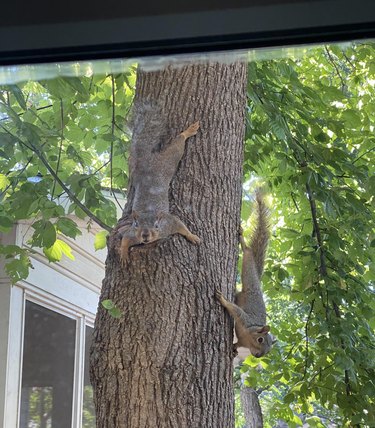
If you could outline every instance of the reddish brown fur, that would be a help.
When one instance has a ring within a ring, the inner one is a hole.
[[[217,298],[235,320],[235,328],[238,341],[234,347],[247,347],[255,357],[261,357],[270,351],[274,340],[272,335],[269,333],[270,328],[266,323],[266,311],[261,286],[261,276],[263,272],[265,256],[269,238],[269,213],[267,208],[264,203],[261,192],[258,189],[256,193],[257,213],[257,224],[252,234],[250,246],[246,245],[241,231],[240,239],[243,255],[241,278],[242,278],[242,290],[235,296],[235,303],[228,302],[219,290],[216,293]]]

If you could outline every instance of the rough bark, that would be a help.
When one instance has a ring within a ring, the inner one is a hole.
[[[243,148],[246,96],[246,64],[223,62],[170,67],[152,72],[138,71],[136,91],[136,100],[149,99],[158,100],[166,113],[172,138],[198,119],[202,126],[196,137],[186,143],[185,153],[170,187],[170,210],[203,240],[197,248],[178,234],[155,245],[132,249],[130,266],[122,268],[110,239],[101,299],[111,299],[122,312],[121,319],[114,319],[99,305],[91,351],[91,379],[94,389],[98,427],[140,428],[147,427],[229,428],[234,425],[232,371],[232,322],[215,298],[215,289],[219,288],[232,300],[237,268],[242,180]],[[125,214],[131,211],[133,193],[131,188]]]
[[[242,409],[244,413],[246,424],[246,428],[263,428],[263,422],[262,413],[257,392],[251,388],[247,387],[243,387],[240,393],[241,399]]]

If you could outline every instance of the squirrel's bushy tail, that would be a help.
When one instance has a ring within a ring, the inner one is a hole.
[[[256,270],[260,279],[263,273],[265,257],[269,239],[270,233],[270,224],[269,220],[270,214],[269,210],[264,202],[262,190],[258,188],[255,193],[257,216],[256,225],[253,232],[251,237],[250,248],[253,258]]]

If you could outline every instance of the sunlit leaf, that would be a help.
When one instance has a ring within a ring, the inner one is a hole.
[[[56,239],[56,240],[52,246],[48,248],[44,248],[44,253],[50,262],[62,261],[61,260],[63,255],[64,255],[70,259],[73,260],[75,259],[74,255],[72,254],[72,250],[70,246],[65,242],[59,239]]]
[[[106,231],[101,231],[96,233],[94,241],[94,247],[96,251],[97,251],[106,247],[107,241],[108,232]]]
[[[10,185],[10,181],[9,180],[5,175],[0,173],[0,190],[2,191],[6,189],[6,187]]]

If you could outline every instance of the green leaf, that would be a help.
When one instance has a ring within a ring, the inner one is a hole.
[[[14,123],[17,128],[18,126],[18,128],[22,126],[22,122],[19,117],[19,116],[15,110],[9,105],[6,103],[4,103],[0,102],[0,113],[1,111],[5,112]]]
[[[5,175],[0,173],[0,190],[3,191],[10,185],[10,181],[9,180]]]
[[[108,299],[101,301],[101,305],[106,309],[109,310],[114,308],[115,306],[112,300]]]
[[[347,125],[353,127],[351,128],[355,128],[361,126],[361,118],[358,112],[354,110],[350,109],[346,110],[342,113],[342,116]]]
[[[307,423],[309,427],[314,428],[323,428],[325,427],[317,416],[313,416],[311,417],[307,417],[305,421],[306,425]]]
[[[0,231],[5,232],[9,231],[12,227],[13,227],[14,223],[10,218],[4,216],[0,216]]]
[[[109,310],[109,314],[114,318],[118,319],[121,318],[122,314],[121,310],[119,308],[115,307],[115,308]]]
[[[70,237],[74,239],[77,235],[81,235],[82,233],[75,222],[69,218],[65,217],[63,217],[58,219],[55,225],[56,225],[57,230],[64,234],[66,236]]]
[[[49,221],[41,220],[37,220],[39,221],[34,222],[32,226],[35,230],[35,231],[32,237],[32,244],[41,247],[50,248],[55,243],[56,239],[56,230],[53,224]]]
[[[68,244],[63,241],[59,239],[56,239],[56,240],[52,246],[48,248],[44,248],[44,253],[50,262],[54,262],[59,261],[61,260],[63,255],[67,256],[69,259],[73,260],[75,259],[71,248]]]
[[[22,90],[16,85],[9,85],[10,90],[15,97],[17,101],[21,108],[23,108],[25,111],[27,107],[26,103]]]
[[[295,423],[297,426],[301,426],[302,428],[303,424],[303,423],[301,419],[300,419],[295,413],[291,422]]]
[[[97,251],[106,247],[107,241],[108,231],[101,231],[96,233],[94,241],[94,247],[96,251]]]
[[[29,270],[32,266],[26,250],[15,245],[10,245],[6,246],[0,245],[0,254],[6,254],[8,260],[9,258],[12,260],[5,262],[5,272],[9,277],[12,284],[16,284],[19,281],[23,280],[27,278],[29,274]]]
[[[284,401],[287,405],[288,404],[292,403],[295,399],[295,395],[292,393],[288,393],[286,396],[285,394]]]
[[[64,80],[69,85],[82,95],[86,95],[87,93],[87,91],[82,83],[80,78],[76,77],[65,77]]]
[[[115,305],[113,301],[109,299],[101,301],[101,304],[108,312],[113,318],[121,318],[122,314],[121,310],[117,307]]]

